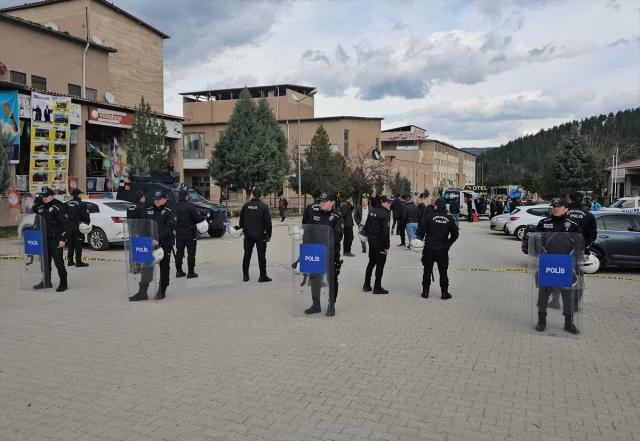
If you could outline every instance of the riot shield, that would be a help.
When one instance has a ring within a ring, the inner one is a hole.
[[[20,284],[21,290],[29,290],[40,289],[45,290],[52,287],[50,266],[51,264],[48,254],[46,223],[44,218],[37,214],[27,214],[18,216],[18,229],[21,240],[19,264]]]
[[[154,220],[148,219],[127,219],[126,224],[126,230],[128,230],[128,236],[124,246],[125,258],[125,266],[127,290],[129,297],[133,296],[137,294],[153,297],[157,291],[157,287],[159,276],[159,270],[155,260],[154,250],[158,248],[158,233],[157,224]]]
[[[290,225],[288,230],[291,241],[291,266],[292,270],[291,287],[293,302],[293,316],[325,316],[326,309],[330,299],[335,299],[335,264],[333,238],[333,233],[327,225]]]
[[[584,263],[585,255],[584,240],[582,234],[561,232],[529,233],[529,272],[532,276],[532,287],[529,305],[534,328],[539,332],[547,332],[553,335],[578,334],[582,331],[582,320],[584,281],[582,267]]]

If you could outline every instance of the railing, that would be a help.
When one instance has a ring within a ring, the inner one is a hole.
[[[186,159],[203,159],[205,158],[205,154],[204,150],[197,150],[183,149],[183,158]]]

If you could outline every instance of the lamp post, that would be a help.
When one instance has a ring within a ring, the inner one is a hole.
[[[297,142],[298,172],[298,204],[299,214],[302,214],[302,203],[301,198],[302,194],[301,189],[301,157],[300,134],[300,102],[308,98],[313,97],[317,93],[317,89],[312,89],[307,96],[306,94],[300,98],[292,94],[292,98],[296,101],[297,105]]]

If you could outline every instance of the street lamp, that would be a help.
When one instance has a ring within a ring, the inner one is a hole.
[[[298,167],[298,204],[299,214],[302,214],[301,187],[301,157],[300,134],[300,102],[308,98],[313,97],[317,93],[317,89],[312,89],[308,94],[303,96],[299,98],[294,94],[292,94],[292,98],[296,101],[297,105],[297,145]]]

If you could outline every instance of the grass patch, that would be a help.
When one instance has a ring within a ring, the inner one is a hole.
[[[3,227],[0,227],[0,238],[8,238],[17,237],[17,226],[7,226]]]

